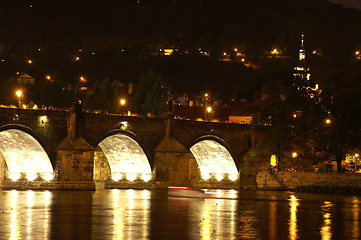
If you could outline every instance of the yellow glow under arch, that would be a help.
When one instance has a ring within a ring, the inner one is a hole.
[[[213,140],[203,140],[191,146],[190,150],[194,156],[196,160],[201,171],[202,175],[207,174],[238,174],[238,170],[232,157],[228,151],[224,146],[217,142]]]
[[[115,175],[121,173],[128,174],[127,179],[132,180],[133,176],[135,179],[135,175],[129,175],[130,174],[151,174],[151,168],[147,157],[143,150],[137,142],[130,137],[126,135],[122,134],[115,134],[106,138],[99,143],[99,145],[108,160],[112,175],[113,179]]]
[[[15,129],[9,129],[0,132],[0,151],[4,157],[8,170],[10,174],[17,173],[24,173],[34,176],[39,173],[53,173],[53,168],[50,160],[47,154],[43,148],[37,140],[29,134],[23,131]]]

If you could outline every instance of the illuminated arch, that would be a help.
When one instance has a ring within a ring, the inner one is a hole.
[[[52,179],[54,177],[53,172],[53,168],[50,160],[46,152],[39,142],[32,136],[30,134],[18,129],[8,129],[0,132],[0,151],[4,157],[8,170],[10,179],[17,180],[23,172],[25,174],[28,180],[35,180],[40,174],[43,179],[48,180]]]
[[[99,145],[107,159],[111,172],[111,176],[113,180],[119,180],[125,178],[132,181],[139,177],[144,180],[148,181],[152,178],[151,172],[151,168],[147,157],[145,153],[139,144],[132,138],[124,134],[117,133],[107,137],[100,142]]]
[[[202,140],[192,146],[190,149],[197,162],[201,172],[202,178],[206,180],[213,176],[217,179],[221,180],[227,175],[230,180],[236,180],[238,177],[238,170],[232,157],[228,150],[221,144],[214,140]]]

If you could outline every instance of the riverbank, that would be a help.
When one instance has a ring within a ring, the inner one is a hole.
[[[257,173],[256,180],[258,189],[267,190],[276,190],[280,191],[289,190],[301,192],[337,193],[344,194],[361,195],[361,174],[341,173],[330,173],[308,172],[286,172],[288,171],[270,172],[263,171]]]

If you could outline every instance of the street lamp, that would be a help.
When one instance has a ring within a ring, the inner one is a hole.
[[[18,104],[18,108],[21,108],[22,103],[21,98],[23,94],[22,90],[17,90],[15,93],[17,97]]]
[[[121,115],[123,116],[124,108],[125,103],[126,105],[126,100],[123,98],[120,99],[121,110],[119,111],[121,111]]]
[[[206,119],[207,121],[211,121],[212,119],[212,112],[213,110],[211,106],[208,106],[206,109]]]

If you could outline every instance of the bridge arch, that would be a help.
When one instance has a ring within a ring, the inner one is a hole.
[[[106,134],[98,144],[97,149],[101,151],[104,155],[106,159],[111,179],[115,181],[122,180],[127,180],[132,181],[140,179],[147,182],[153,178],[152,170],[150,162],[148,156],[146,152],[139,142],[136,136],[132,133],[127,131],[121,130],[113,130]]]
[[[208,135],[197,139],[194,144],[189,148],[195,158],[199,167],[202,179],[207,180],[214,178],[220,181],[226,178],[232,181],[238,180],[239,176],[239,171],[233,157],[227,147],[226,142],[222,139],[216,136],[212,135]]]
[[[15,181],[23,177],[30,181],[40,178],[43,180],[50,180],[54,178],[54,169],[53,164],[45,147],[44,141],[28,127],[16,124],[11,124],[0,127],[0,152],[7,167],[8,178],[9,178]]]

